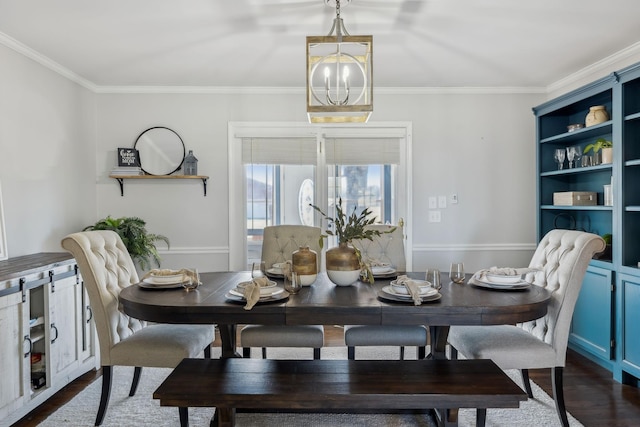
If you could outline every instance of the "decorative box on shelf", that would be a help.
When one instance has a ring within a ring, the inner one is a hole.
[[[581,192],[574,191],[570,192],[553,192],[553,206],[592,206],[597,205],[597,192]]]

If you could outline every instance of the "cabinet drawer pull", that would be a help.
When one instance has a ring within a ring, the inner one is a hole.
[[[32,351],[33,349],[33,345],[32,341],[28,335],[25,335],[24,338],[24,342],[28,342],[28,350],[24,353],[24,357],[27,358]],[[23,344],[23,348],[24,350],[24,346]]]
[[[53,344],[58,338],[59,334],[58,330],[54,323],[52,323],[50,327],[52,331],[55,331],[55,337],[51,339],[51,343]]]

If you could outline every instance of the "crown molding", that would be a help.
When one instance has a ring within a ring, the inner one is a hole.
[[[600,74],[604,75],[621,68],[620,63],[628,59],[636,56],[640,56],[640,41],[611,55],[572,74],[547,86],[546,92],[551,93],[562,90],[576,84],[580,84],[583,79],[591,78],[595,74]]]
[[[91,91],[96,92],[98,87],[93,83],[47,57],[9,36],[4,33],[0,32],[0,43],[47,68]]]

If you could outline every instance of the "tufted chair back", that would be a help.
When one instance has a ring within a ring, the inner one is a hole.
[[[557,359],[556,366],[564,366],[571,320],[586,270],[593,255],[604,250],[605,244],[602,238],[594,234],[571,230],[558,230],[548,232],[540,242],[532,258],[529,266],[542,269],[539,273],[530,273],[526,280],[553,292],[552,298],[548,306],[548,313],[542,318],[517,325],[551,346],[555,351]]]
[[[99,340],[101,361],[102,365],[112,365],[110,353],[112,347],[146,326],[146,322],[130,317],[119,310],[119,294],[122,289],[138,282],[139,280],[134,264],[126,248],[119,235],[113,231],[88,231],[70,234],[62,240],[62,247],[73,255],[80,269],[90,301]]]
[[[304,246],[309,246],[309,248],[317,253],[318,271],[320,271],[321,250],[320,246],[321,228],[317,227],[302,225],[278,225],[265,227],[264,230],[261,260],[265,262],[266,267],[269,268],[275,263],[285,262],[291,259],[293,252]]]
[[[403,228],[402,226],[396,226],[379,224],[367,225],[367,229],[377,230],[384,234],[378,236],[374,236],[373,240],[363,239],[353,239],[352,245],[360,250],[364,261],[374,261],[390,263],[399,272],[406,272],[406,263]],[[387,232],[395,227],[395,229],[391,234]]]

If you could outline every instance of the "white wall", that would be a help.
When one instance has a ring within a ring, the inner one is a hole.
[[[304,93],[217,93],[211,90],[200,93],[93,93],[0,44],[0,144],[0,179],[3,191],[9,256],[45,251],[60,251],[59,240],[68,233],[79,230],[105,216],[139,216],[146,220],[150,231],[170,237],[172,247],[163,253],[163,267],[194,266],[206,271],[228,268],[228,203],[227,122],[232,121],[306,121]],[[532,108],[549,97],[541,93],[490,93],[486,91],[440,90],[434,89],[415,94],[393,94],[386,90],[376,90],[373,121],[410,121],[413,125],[413,269],[435,266],[445,270],[452,260],[464,260],[469,271],[493,265],[520,266],[527,263],[535,244],[535,129]],[[141,131],[159,125],[175,129],[199,159],[199,173],[210,176],[206,198],[200,181],[182,180],[127,181],[123,198],[116,181],[106,177],[116,161],[116,147],[131,146]],[[442,223],[427,223],[428,196],[449,196],[456,193],[460,202],[442,209]],[[563,88],[555,87],[554,94],[560,94]]]
[[[543,101],[542,94],[437,94],[399,95],[381,94],[376,96],[375,109],[371,121],[413,121],[413,215],[414,268],[422,269],[429,265],[447,268],[451,261],[461,259],[473,270],[489,264],[522,266],[528,262],[535,244],[535,126],[531,107]],[[304,94],[254,95],[203,94],[97,94],[97,182],[97,213],[99,217],[133,215],[145,218],[150,231],[167,235],[171,241],[171,250],[163,253],[164,267],[176,267],[190,257],[202,271],[227,269],[228,227],[227,121],[306,121]],[[106,176],[116,160],[116,147],[132,145],[141,131],[156,125],[169,127],[181,135],[187,149],[192,149],[199,160],[199,173],[210,176],[207,198],[202,196],[202,185],[191,181],[125,181],[125,196],[121,197],[116,182]],[[442,210],[442,223],[434,224],[426,222],[427,197],[457,193],[460,202]]]
[[[95,173],[95,142],[93,134],[95,127],[95,95],[24,56],[0,44],[0,174],[9,257],[45,251],[61,252],[60,241],[67,233],[75,231],[95,218],[96,200],[94,177]]]

